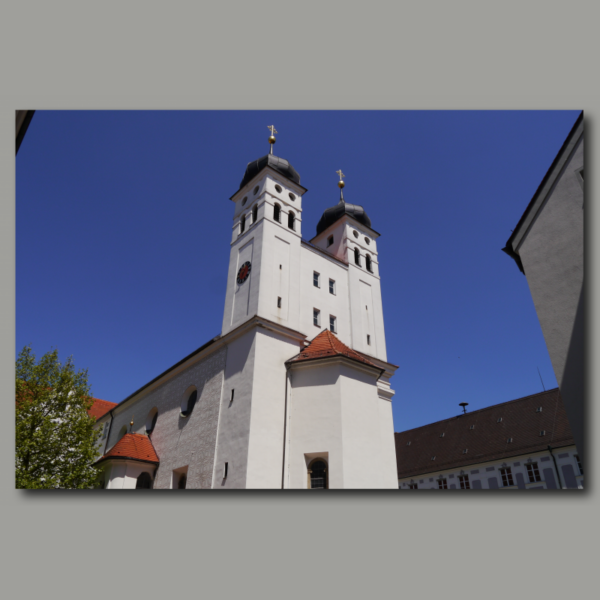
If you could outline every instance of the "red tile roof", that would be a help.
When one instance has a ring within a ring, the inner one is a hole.
[[[109,411],[117,405],[117,403],[115,403],[94,398],[92,407],[88,411],[89,415],[98,419],[105,415]]]
[[[126,459],[159,464],[159,458],[155,451],[150,439],[145,435],[134,433],[127,433],[101,458],[96,462],[99,462],[110,459]]]
[[[314,338],[309,345],[305,348],[295,357],[288,362],[296,362],[314,359],[332,357],[341,355],[376,368],[381,370],[369,360],[343,343],[330,331],[330,330],[325,329]]]
[[[499,404],[410,430],[395,434],[398,478],[402,478],[470,465],[545,450],[549,444],[554,448],[575,444],[560,394],[557,388],[548,391]],[[547,433],[540,437],[542,429]],[[541,406],[543,411],[535,412]],[[511,437],[513,442],[506,442]]]

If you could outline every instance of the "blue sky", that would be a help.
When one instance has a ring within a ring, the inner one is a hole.
[[[345,200],[364,206],[379,237],[378,245],[388,360],[400,366],[392,381],[395,430],[400,431],[456,415],[463,401],[473,410],[541,391],[540,372],[547,390],[557,385],[526,280],[502,249],[579,114],[575,111],[37,111],[16,159],[16,352],[29,343],[38,356],[57,346],[63,359],[72,354],[77,367],[87,368],[94,396],[117,403],[220,332],[225,294],[233,204],[228,199],[238,188],[247,163],[268,152],[268,125],[274,124],[279,132],[274,153],[290,161],[308,190],[303,203],[303,237],[312,238],[322,212],[339,200],[336,171],[341,168],[346,175]]]

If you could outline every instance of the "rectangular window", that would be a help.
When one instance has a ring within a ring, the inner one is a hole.
[[[320,287],[320,274],[316,272],[313,272],[313,285],[318,288]]]
[[[532,463],[527,463],[526,466],[530,483],[537,482],[541,481],[541,479],[538,467],[537,462]]]
[[[369,334],[367,334],[367,344],[370,345],[371,345],[371,339]]]
[[[506,467],[508,468],[504,468],[500,469],[503,485],[505,487],[514,485],[511,469],[510,467]]]
[[[443,479],[438,479],[438,489],[448,489],[447,479],[445,478],[441,478]]]
[[[277,307],[280,308],[281,308],[282,304],[282,300],[281,297],[278,297],[277,302]]]
[[[327,241],[327,245],[328,247],[332,245],[334,241],[334,239],[333,235],[330,235]]]
[[[336,317],[331,315],[330,316],[330,331],[334,333],[337,333]]]
[[[579,470],[580,474],[582,475],[584,474],[582,466],[580,459],[581,458],[577,455],[575,455],[575,456]]]
[[[470,489],[470,484],[468,475],[464,475],[458,477],[460,484],[460,488],[463,489]]]
[[[409,489],[418,489],[418,484],[414,483],[416,484],[409,484]]]
[[[329,279],[329,292],[330,294],[334,295],[336,294],[335,287],[335,280]]]
[[[318,327],[320,327],[320,311],[317,309],[313,309],[313,324]]]

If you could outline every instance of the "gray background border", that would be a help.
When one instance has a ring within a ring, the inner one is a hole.
[[[14,110],[51,108],[414,109],[585,109],[587,172],[598,172],[594,138],[600,98],[597,73],[599,7],[590,1],[545,1],[486,3],[458,0],[407,5],[389,2],[231,2],[204,8],[193,2],[102,2],[90,6],[70,1],[11,3],[0,18],[2,57],[0,111],[0,158],[1,377],[3,396],[0,440],[3,589],[9,598],[33,598],[37,593],[65,598],[103,598],[136,593],[151,598],[188,592],[210,597],[319,595],[377,597],[387,592],[428,597],[438,594],[505,599],[507,594],[563,598],[593,588],[599,520],[595,492],[526,494],[482,493],[440,495],[353,493],[314,497],[292,494],[285,499],[277,494],[148,496],[58,493],[29,494],[13,491],[14,295]],[[599,228],[593,175],[587,177],[587,274],[598,264],[598,249],[589,233]],[[595,440],[588,434],[586,481],[597,479]],[[598,413],[588,403],[589,431],[597,430]],[[588,304],[597,296],[597,278],[588,284]],[[597,381],[589,381],[588,398],[596,396]],[[597,340],[598,324],[590,317],[590,329]],[[327,143],[317,131],[314,143]],[[590,347],[588,366],[596,363]]]

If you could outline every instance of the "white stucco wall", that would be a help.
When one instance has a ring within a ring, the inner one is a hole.
[[[289,487],[294,488],[307,488],[307,462],[314,457],[328,455],[329,488],[360,489],[393,488],[397,486],[395,451],[389,441],[393,439],[393,428],[391,411],[381,410],[381,402],[387,402],[378,397],[377,374],[352,365],[346,360],[340,359],[294,365],[291,370],[292,391],[290,405],[289,436]]]

